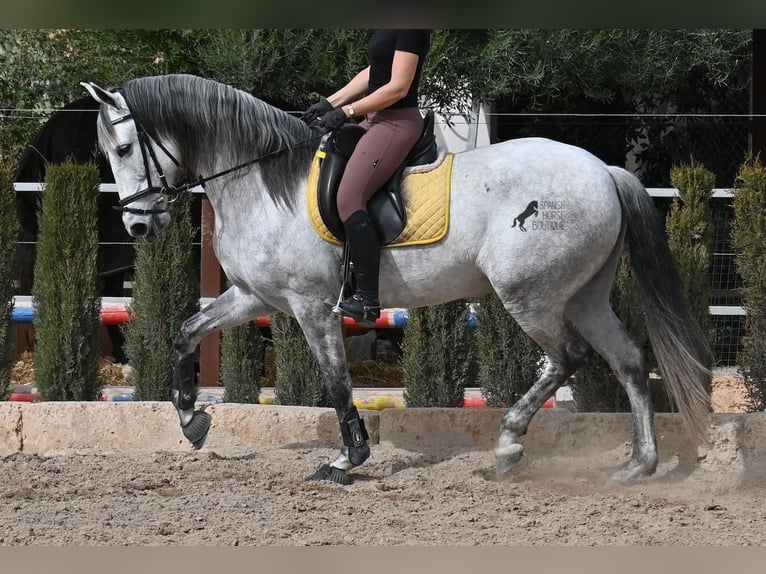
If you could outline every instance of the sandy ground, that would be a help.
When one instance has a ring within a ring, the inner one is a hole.
[[[376,444],[371,459],[353,473],[356,482],[349,486],[307,481],[308,474],[335,454],[335,449],[305,445],[232,453],[205,452],[136,454],[102,453],[50,456],[16,454],[1,460],[4,480],[0,481],[0,545],[501,545],[761,545],[766,543],[766,498],[763,486],[734,486],[724,474],[697,479],[694,472],[659,468],[656,476],[629,487],[610,485],[608,478],[614,468],[592,463],[588,458],[563,461],[539,456],[526,460],[508,479],[496,480],[492,453],[485,450],[444,450],[421,452],[400,449]]]
[[[531,452],[517,469],[501,481],[495,476],[493,455],[489,450],[443,449],[420,452],[384,445],[374,445],[371,459],[352,473],[355,483],[345,486],[306,480],[316,468],[334,458],[338,450],[322,445],[308,444],[234,452],[193,451],[135,454],[95,452],[48,456],[16,454],[0,459],[0,546],[45,545],[83,546],[180,545],[757,545],[766,544],[766,483],[758,477],[749,481],[732,480],[724,464],[700,475],[700,470],[662,462],[655,476],[628,487],[610,484],[609,477],[626,453],[599,453],[562,460]],[[744,396],[736,378],[719,375],[713,389],[717,412],[740,412]]]

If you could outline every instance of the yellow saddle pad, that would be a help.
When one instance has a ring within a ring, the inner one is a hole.
[[[430,171],[409,173],[404,176],[402,191],[402,198],[407,216],[406,225],[399,237],[384,247],[397,247],[427,244],[441,240],[447,233],[449,222],[450,186],[453,154],[447,153],[440,165]],[[326,241],[339,245],[343,243],[329,231],[321,218],[317,196],[317,189],[319,178],[319,156],[321,152],[317,152],[312,163],[307,188],[308,211],[311,223],[318,235]]]

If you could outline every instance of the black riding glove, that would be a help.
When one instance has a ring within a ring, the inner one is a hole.
[[[333,109],[333,107],[327,99],[322,98],[319,102],[309,107],[300,117],[301,120],[310,125],[319,116],[321,116]]]
[[[326,113],[319,118],[317,125],[327,130],[332,131],[337,129],[347,121],[347,118],[341,106]]]

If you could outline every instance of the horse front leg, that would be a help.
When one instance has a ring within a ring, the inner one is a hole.
[[[174,343],[176,353],[173,370],[173,386],[171,400],[178,413],[183,434],[196,450],[201,448],[206,440],[211,423],[211,415],[201,410],[194,410],[197,394],[197,387],[194,354],[200,342],[208,335],[216,331],[242,324],[262,314],[266,314],[271,310],[255,296],[232,286],[208,305],[183,323]]]
[[[365,462],[370,457],[369,437],[363,420],[353,402],[353,388],[348,370],[341,326],[341,322],[330,317],[325,306],[321,305],[295,313],[309,346],[317,359],[321,374],[334,408],[338,417],[342,442],[340,453],[331,463],[322,465],[312,476],[312,480],[325,480],[346,485],[353,482],[347,471]]]

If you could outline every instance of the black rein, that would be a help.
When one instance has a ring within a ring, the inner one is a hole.
[[[291,147],[285,147],[275,150],[257,158],[237,165],[207,177],[199,176],[194,180],[177,186],[168,184],[167,180],[160,165],[152,145],[153,141],[176,166],[180,167],[180,162],[158,141],[152,139],[138,119],[132,110],[127,114],[111,121],[113,125],[132,119],[136,125],[137,136],[142,155],[148,187],[125,198],[119,200],[119,205],[113,206],[114,210],[143,215],[157,214],[167,212],[165,208],[139,209],[126,206],[150,195],[159,194],[163,203],[172,203],[180,194],[198,186],[204,188],[206,183],[213,180],[253,165],[263,160],[289,150]],[[149,169],[149,160],[150,158],[160,179],[161,186],[153,186]],[[314,135],[298,143],[298,146],[322,138],[324,134]]]

